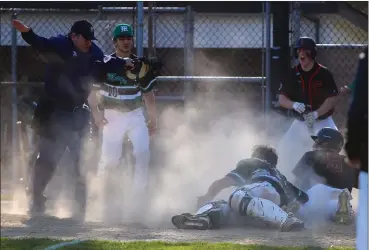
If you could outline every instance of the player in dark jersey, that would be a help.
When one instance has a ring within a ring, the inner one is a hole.
[[[319,210],[323,216],[332,218],[335,222],[346,224],[351,222],[353,213],[350,202],[351,198],[350,192],[357,184],[357,170],[350,168],[345,161],[345,157],[339,154],[343,146],[344,140],[340,132],[331,128],[322,128],[317,135],[311,137],[315,142],[313,146],[313,150],[305,153],[292,172],[296,177],[295,185],[308,193],[311,200],[305,205],[301,212],[303,214],[314,214],[313,210]],[[321,206],[316,206],[314,199],[320,200]]]
[[[296,43],[295,48],[295,55],[298,60],[299,64],[293,68],[288,72],[286,81],[282,83],[279,92],[279,103],[281,107],[291,110],[296,116],[296,118],[280,142],[277,148],[279,155],[279,168],[283,168],[287,174],[289,173],[304,153],[311,149],[313,143],[310,139],[310,135],[316,135],[323,127],[337,128],[332,117],[337,100],[338,90],[332,74],[327,68],[316,61],[317,51],[317,47],[315,41],[309,37],[300,37]]]
[[[283,231],[289,231],[303,228],[304,223],[281,208],[291,208],[291,204],[295,204],[299,202],[304,203],[308,202],[308,196],[303,192],[291,184],[275,167],[277,163],[278,159],[275,149],[265,146],[257,146],[254,150],[250,159],[241,160],[237,165],[235,169],[230,172],[224,177],[214,182],[209,188],[208,193],[198,199],[198,205],[202,205],[194,215],[188,213],[172,216],[172,222],[177,228],[186,229],[211,229],[231,224],[232,217],[239,221],[245,219],[257,220],[270,226],[279,228]],[[230,187],[237,187],[230,196],[228,202],[223,200],[210,202],[220,191]]]

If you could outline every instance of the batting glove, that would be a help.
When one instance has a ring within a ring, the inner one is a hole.
[[[305,104],[296,102],[294,102],[293,105],[293,109],[299,113],[301,114],[302,113],[305,111]]]
[[[315,121],[318,117],[318,113],[315,111],[313,112],[307,113],[304,117],[306,125],[310,128],[312,128],[315,122]]]

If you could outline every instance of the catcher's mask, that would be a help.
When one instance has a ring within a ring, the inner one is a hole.
[[[341,151],[342,147],[343,147],[344,141],[343,137],[341,133],[335,129],[334,129],[328,127],[321,129],[316,136],[311,136],[311,138],[315,141],[314,148],[323,148],[337,150],[338,152]]]
[[[304,49],[309,50],[311,54],[310,55],[312,59],[316,59],[315,58],[317,54],[317,50],[316,43],[313,38],[307,37],[300,37],[297,41],[295,47],[295,56],[297,59],[298,55],[297,50],[300,49]]]

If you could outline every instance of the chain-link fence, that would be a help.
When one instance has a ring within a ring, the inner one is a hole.
[[[217,101],[218,113],[230,111],[221,109],[228,105],[232,109],[243,107],[260,111],[264,108],[266,88],[270,79],[266,77],[269,73],[268,64],[268,43],[273,40],[271,28],[267,23],[271,16],[268,11],[253,14],[247,13],[200,13],[193,11],[191,7],[171,8],[159,8],[154,5],[143,9],[143,43],[138,45],[143,47],[144,55],[157,56],[163,63],[162,76],[158,78],[158,84],[155,90],[158,101],[159,111],[170,100],[183,102],[186,98],[202,96],[198,107],[205,109],[207,100]],[[18,110],[18,118],[13,112],[22,96],[36,98],[42,89],[41,83],[36,87],[27,83],[42,82],[44,74],[44,65],[33,50],[22,40],[19,32],[12,31],[11,22],[14,14],[27,25],[31,26],[37,34],[47,37],[63,34],[67,34],[74,21],[84,19],[89,20],[94,26],[98,44],[106,54],[113,53],[112,30],[117,23],[131,23],[137,32],[137,8],[116,8],[100,7],[96,9],[83,10],[71,9],[64,10],[50,9],[34,9],[0,10],[0,59],[2,63],[0,68],[1,94],[1,132],[2,151],[12,151],[6,146],[14,136],[12,129],[19,119],[28,120],[26,112]],[[332,72],[339,87],[349,83],[353,80],[357,63],[357,57],[363,46],[367,44],[367,30],[338,14],[305,14],[300,8],[298,3],[291,3],[290,23],[291,47],[300,35],[310,36],[316,39],[319,48],[318,61],[328,67]],[[337,107],[335,117],[339,126],[343,128],[348,100],[342,100]],[[360,4],[360,12],[367,14],[367,4]],[[16,92],[12,87],[15,83],[18,87]],[[4,158],[2,153],[2,164]]]
[[[144,55],[157,56],[163,63],[162,76],[158,78],[158,84],[155,90],[158,101],[159,114],[169,103],[182,105],[185,98],[202,95],[199,108],[207,109],[205,102],[213,101],[213,108],[218,106],[216,115],[222,114],[220,105],[232,101],[253,104],[256,109],[260,110],[263,102],[261,85],[264,81],[263,63],[265,30],[263,13],[256,14],[218,15],[195,13],[190,7],[178,8],[166,8],[153,6],[143,9],[143,44],[136,44],[136,48],[143,47]],[[113,53],[112,32],[115,26],[120,23],[132,24],[134,31],[138,32],[137,8],[130,8],[124,7],[118,8],[100,7],[96,9],[83,10],[77,9],[2,9],[0,18],[1,26],[0,48],[2,64],[0,71],[1,91],[2,126],[1,130],[2,154],[2,165],[12,165],[9,161],[11,153],[26,151],[22,148],[25,143],[25,135],[33,110],[25,102],[31,103],[36,100],[43,90],[44,65],[35,51],[23,41],[19,32],[15,31],[11,25],[11,20],[15,18],[20,20],[35,31],[35,33],[46,38],[59,35],[66,35],[74,21],[85,19],[93,24],[98,44],[105,54]]]
[[[291,45],[295,42],[299,36],[308,36],[314,38],[318,45],[318,50],[317,61],[328,68],[332,73],[339,89],[343,86],[352,83],[355,76],[359,55],[368,44],[368,30],[359,23],[354,20],[345,16],[346,12],[340,11],[336,14],[306,14],[301,10],[298,2],[292,4],[292,13],[290,21],[292,33],[291,34]],[[339,128],[344,128],[349,104],[349,95],[339,101],[334,114],[334,118],[336,123]],[[366,24],[367,20],[368,3],[360,2],[351,6],[360,8],[352,11],[359,11],[366,14]],[[290,58],[294,58],[293,53]]]

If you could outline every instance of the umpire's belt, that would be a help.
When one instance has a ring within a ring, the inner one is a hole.
[[[90,111],[90,110],[89,106],[84,103],[80,105],[75,106],[71,105],[64,105],[59,103],[59,104],[56,105],[56,108],[61,110],[64,111],[73,113],[81,109],[88,111]]]

